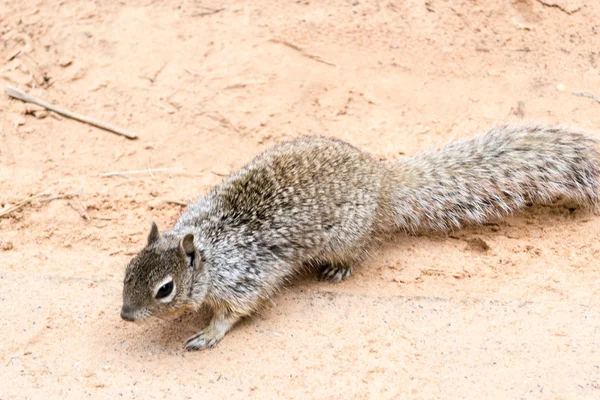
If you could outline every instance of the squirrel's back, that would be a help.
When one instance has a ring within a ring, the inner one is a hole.
[[[188,226],[197,226],[202,235],[214,238],[209,247],[230,257],[241,252],[259,262],[275,259],[300,267],[308,263],[319,263],[320,256],[328,257],[323,262],[338,259],[345,261],[349,259],[351,249],[356,250],[357,260],[363,259],[363,254],[379,237],[373,234],[383,216],[382,199],[386,167],[374,158],[343,141],[315,137],[297,139],[274,147],[259,155],[246,166],[226,179],[206,197],[188,207],[177,223],[175,229],[184,231]]]

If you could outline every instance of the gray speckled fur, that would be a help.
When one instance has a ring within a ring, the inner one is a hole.
[[[301,138],[269,149],[184,211],[172,230],[149,240],[148,246],[133,259],[127,268],[124,287],[124,304],[139,319],[149,316],[165,314],[186,307],[197,309],[208,304],[215,314],[209,326],[190,339],[187,345],[189,349],[210,347],[217,343],[239,318],[249,315],[306,267],[325,267],[322,277],[332,280],[342,280],[390,234],[399,231],[412,233],[424,229],[440,230],[460,227],[465,223],[480,223],[523,207],[527,201],[547,202],[561,196],[597,208],[600,170],[596,141],[564,127],[525,126],[513,127],[502,126],[470,139],[456,141],[437,151],[423,152],[400,162],[384,163],[341,141],[322,138]],[[152,288],[167,275],[172,276],[177,288],[176,297],[168,304],[159,304],[153,297]],[[184,251],[181,243],[186,234],[193,234],[194,254]]]

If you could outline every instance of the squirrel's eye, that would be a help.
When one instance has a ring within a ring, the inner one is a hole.
[[[157,292],[155,298],[157,299],[161,299],[167,297],[172,293],[174,286],[173,281],[171,281],[161,286]]]

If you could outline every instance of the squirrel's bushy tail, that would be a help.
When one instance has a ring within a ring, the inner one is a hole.
[[[456,141],[437,151],[424,152],[391,166],[388,191],[397,229],[413,232],[423,229],[442,229],[457,228],[466,223],[482,223],[491,218],[502,216],[522,207],[529,201],[536,203],[549,202],[559,197],[568,198],[597,209],[600,192],[600,155],[596,147],[597,141],[578,132],[562,127],[526,126],[501,126],[469,139]]]

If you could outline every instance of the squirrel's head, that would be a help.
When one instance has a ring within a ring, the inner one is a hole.
[[[187,234],[183,238],[179,238],[172,234],[159,234],[157,225],[153,222],[146,247],[131,260],[126,269],[123,290],[123,304],[120,316],[127,321],[139,321],[154,316],[159,317],[176,312],[195,303],[191,298],[192,292],[192,286],[194,283],[194,299],[202,298],[205,293],[198,293],[204,285],[199,284],[198,280],[202,277],[204,270],[201,254],[194,244],[193,234]]]

